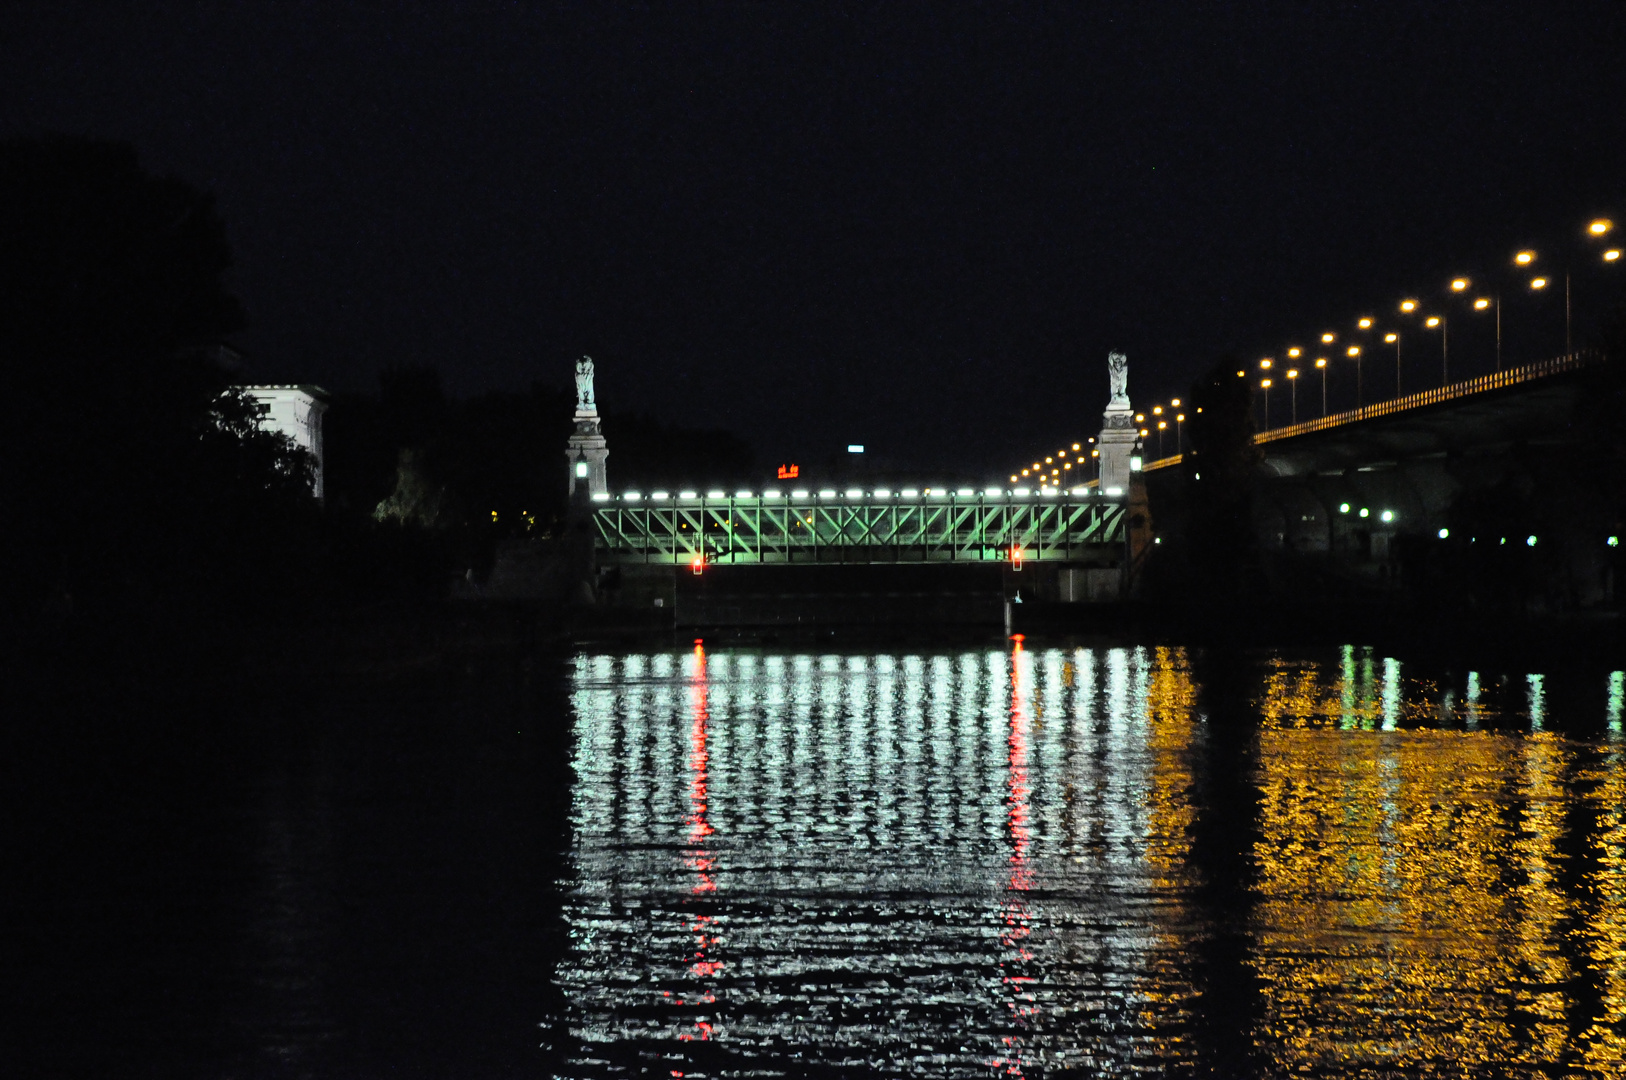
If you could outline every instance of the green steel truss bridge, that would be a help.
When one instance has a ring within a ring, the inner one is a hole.
[[[696,565],[825,564],[938,564],[1021,561],[1115,563],[1124,551],[1126,500],[1121,494],[1098,494],[1092,487],[1067,490],[1000,490],[850,491],[678,494],[596,496],[593,515],[598,564]]]

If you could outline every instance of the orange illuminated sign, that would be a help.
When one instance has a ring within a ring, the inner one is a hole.
[[[786,479],[797,478],[799,475],[799,466],[794,464],[788,465],[783,464],[778,468],[777,475],[778,479]]]

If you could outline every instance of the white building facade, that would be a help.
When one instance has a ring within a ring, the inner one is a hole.
[[[312,454],[315,462],[313,493],[319,501],[324,499],[323,416],[327,408],[328,394],[319,387],[308,385],[259,385],[239,388],[259,407],[261,427],[287,435],[294,443]]]

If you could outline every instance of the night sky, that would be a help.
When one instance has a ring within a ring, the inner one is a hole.
[[[235,284],[253,323],[240,339],[253,381],[315,382],[335,391],[372,389],[385,364],[435,364],[455,394],[568,381],[571,358],[588,352],[600,363],[599,401],[689,426],[726,426],[752,440],[764,462],[816,458],[856,440],[908,467],[1003,470],[1015,459],[1098,428],[1108,349],[1127,352],[1137,403],[1176,393],[1223,352],[1269,353],[1286,339],[1563,235],[1599,214],[1626,215],[1626,3],[1098,4],[469,4],[377,5],[231,3],[84,5],[56,0],[0,15],[0,134],[58,132],[133,142],[147,165],[214,192],[235,249]]]

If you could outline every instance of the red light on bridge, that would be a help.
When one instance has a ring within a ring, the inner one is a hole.
[[[777,479],[786,479],[797,478],[799,475],[799,466],[794,464],[788,465],[783,464],[778,468],[777,475]]]
[[[1010,560],[1015,571],[1021,571],[1024,554],[1022,547],[1013,545],[1010,551]]]
[[[703,554],[697,554],[692,561],[691,564],[693,574],[697,576],[701,574],[704,566],[704,558]]]

